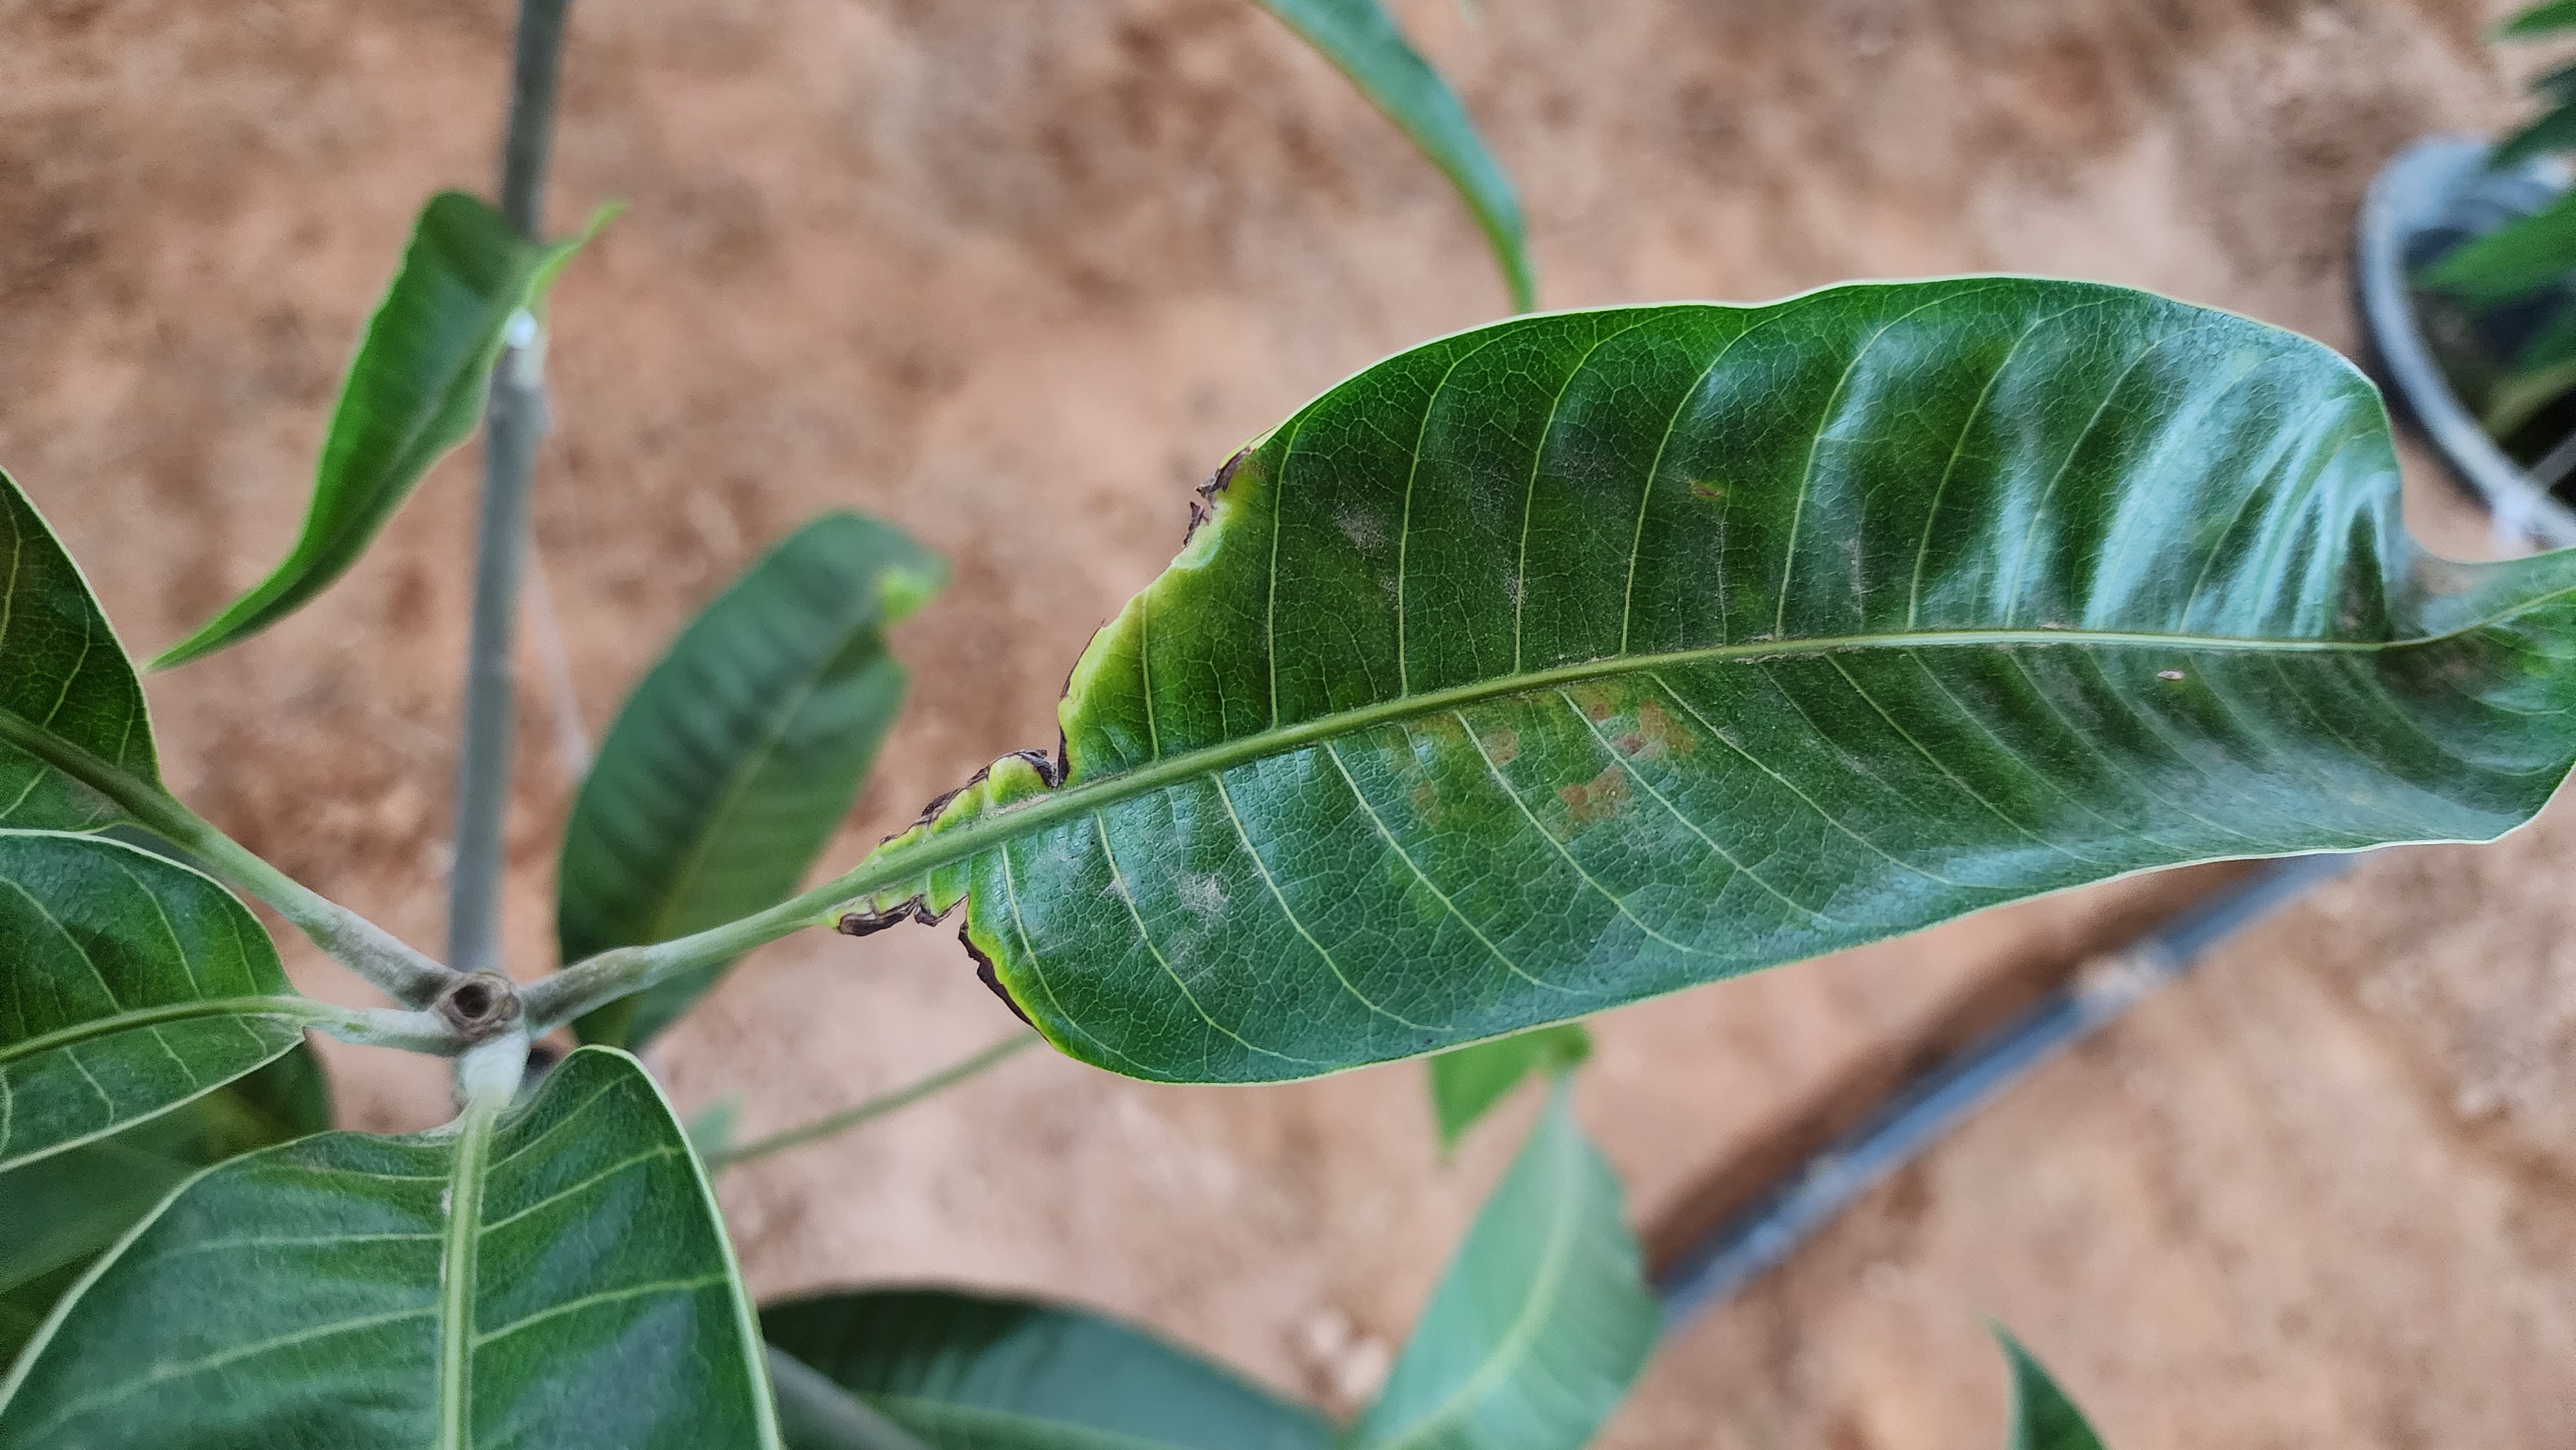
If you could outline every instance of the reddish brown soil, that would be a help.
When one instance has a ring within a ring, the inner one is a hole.
[[[618,0],[577,11],[555,189],[560,224],[607,196],[634,204],[562,285],[539,529],[582,721],[595,731],[668,632],[759,547],[819,507],[853,504],[899,521],[955,561],[951,592],[901,634],[917,697],[833,859],[844,860],[981,762],[1052,737],[1049,709],[1080,643],[1176,546],[1189,486],[1243,439],[1385,350],[1497,315],[1502,297],[1471,227],[1437,180],[1331,73],[1243,0]],[[2563,886],[2576,842],[2563,815],[2495,849],[2425,849],[2369,865],[2062,1064],[1881,1192],[1789,1268],[1667,1350],[1608,1443],[1896,1449],[1997,1443],[2003,1383],[1979,1316],[2008,1320],[2058,1366],[2122,1448],[2576,1444],[2576,900]],[[1445,0],[1407,0],[1402,14],[1457,77],[1526,189],[1549,304],[1772,295],[1842,277],[2010,268],[2132,281],[2349,342],[2343,261],[2349,213],[2376,162],[2414,133],[2510,116],[2507,62],[2475,43],[2494,6],[2433,0],[1482,0],[1472,29]],[[7,0],[0,18],[0,457],[56,520],[135,645],[167,642],[260,574],[290,538],[337,371],[419,201],[435,185],[488,186],[507,24],[502,0],[393,6]],[[1152,1089],[1032,1056],[893,1123],[736,1174],[724,1199],[761,1290],[881,1278],[950,1278],[1079,1297],[1147,1320],[1276,1382],[1346,1405],[1366,1387],[1512,1143],[1499,1123],[1441,1167],[1412,1068],[1263,1091]],[[442,465],[364,563],[321,604],[255,643],[152,682],[173,785],[259,850],[420,943],[436,942],[472,506],[471,453]],[[1644,1214],[2002,958],[2082,935],[2115,900],[2082,894],[1611,1016],[1581,1098]],[[659,1054],[684,1107],[739,1093],[756,1132],[895,1084],[1009,1029],[944,932],[768,949]],[[534,688],[523,712],[508,944],[522,973],[547,966],[551,847],[568,792],[552,695]],[[441,1107],[434,1064],[338,1052],[345,1115],[358,1126],[417,1126]],[[2429,477],[2416,479],[2427,532],[2474,549],[2479,529]],[[297,961],[316,991],[359,995],[324,963]]]

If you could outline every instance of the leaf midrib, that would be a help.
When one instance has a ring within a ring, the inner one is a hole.
[[[190,1001],[129,1010],[109,1017],[93,1019],[11,1044],[0,1044],[0,1065],[97,1038],[181,1020],[214,1016],[286,1017],[313,1024],[330,1020],[337,1014],[307,999],[285,994]]]
[[[477,1269],[484,1191],[493,1140],[507,1095],[492,1095],[470,1102],[462,1117],[446,1191],[447,1226],[442,1247],[439,1288],[439,1360],[437,1368],[437,1450],[465,1450],[470,1445],[471,1373]]]
[[[845,903],[917,880],[926,873],[1058,822],[1233,766],[1377,727],[1499,698],[1602,678],[1710,662],[1787,659],[1869,651],[2019,646],[2158,648],[2194,653],[2377,654],[2453,641],[2576,594],[2572,584],[2438,633],[2388,640],[2286,639],[2045,628],[1913,631],[1789,640],[1765,639],[1649,654],[1626,654],[1486,678],[1437,690],[1407,694],[1247,735],[1061,787],[870,858],[846,875],[775,910],[827,924]]]
[[[1567,1190],[1557,1195],[1538,1271],[1528,1296],[1503,1335],[1475,1371],[1440,1400],[1428,1413],[1390,1440],[1378,1442],[1369,1450],[1406,1450],[1450,1426],[1463,1423],[1474,1408],[1483,1403],[1516,1362],[1527,1356],[1549,1312],[1562,1298],[1587,1188],[1579,1161],[1571,1166],[1573,1181],[1559,1185]]]

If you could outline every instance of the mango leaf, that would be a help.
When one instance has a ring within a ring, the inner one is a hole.
[[[545,247],[525,241],[498,212],[468,194],[441,191],[422,209],[394,280],[367,324],[325,435],[303,532],[288,556],[269,577],[150,664],[165,669],[227,647],[272,625],[323,591],[350,567],[435,462],[473,433],[510,316],[539,306],[557,271],[614,212],[603,208],[579,237]]]
[[[2489,160],[2490,167],[2503,168],[2535,156],[2576,148],[2576,103],[2562,103],[2539,116],[2497,144]]]
[[[888,651],[881,631],[925,602],[944,580],[944,565],[898,531],[853,514],[833,513],[813,519],[760,560],[692,622],[637,687],[609,731],[575,802],[561,852],[557,922],[562,959],[570,963],[613,947],[659,941],[748,915],[790,896],[847,812],[901,702],[906,674]],[[722,963],[592,1011],[575,1024],[582,1040],[636,1048],[684,1012],[731,964]]]
[[[94,764],[120,772],[141,787],[158,792],[157,764],[145,703],[135,672],[77,567],[15,481],[0,471],[0,828],[86,830],[109,824],[124,814],[116,804],[73,773]]]
[[[1362,1415],[1346,1443],[1358,1450],[1580,1450],[1619,1403],[1650,1354],[1661,1325],[1660,1312],[1643,1279],[1641,1249],[1624,1221],[1620,1187],[1572,1114],[1570,1083],[1559,1078],[1531,1136],[1453,1257],[1377,1399]]]
[[[306,1044],[212,1093],[108,1137],[0,1173],[0,1222],[10,1229],[0,1240],[0,1364],[11,1361],[87,1265],[192,1172],[238,1154],[330,1128],[329,1088],[317,1056]]]
[[[134,847],[92,836],[0,830],[0,1062],[0,1170],[90,1141],[197,1098],[293,1050],[306,1024],[329,1014],[291,989],[272,945],[254,917],[221,887],[200,874]]]
[[[989,977],[1060,1050],[1118,1072],[1177,1081],[1288,1079],[1435,1050],[1906,932],[2001,902],[2182,861],[2495,837],[2532,816],[2576,759],[2576,552],[2482,565],[2430,559],[2404,536],[2386,414],[2360,374],[2318,344],[2237,317],[2091,283],[1987,278],[1837,287],[1761,308],[1685,304],[1511,319],[1396,356],[1337,386],[1238,459],[1173,566],[1091,641],[1059,710],[1066,760],[1009,756],[835,885],[854,930],[967,905],[966,935]]]
[[[570,1055],[522,1108],[476,1105],[448,1129],[398,1138],[332,1132],[233,1159],[194,1177],[104,1259],[43,1328],[0,1392],[0,1447],[431,1446],[671,1447],[775,1445],[757,1335],[707,1185],[658,1091],[631,1057],[590,1047]]]
[[[1484,231],[1503,274],[1516,312],[1535,307],[1535,273],[1527,251],[1524,218],[1510,179],[1485,146],[1458,97],[1409,43],[1378,0],[1257,0],[1331,62],[1424,152],[1452,183]]]
[[[2007,1450],[2104,1450],[2103,1444],[2076,1405],[2055,1385],[2042,1366],[2013,1336],[1999,1328],[1994,1332],[2012,1370],[2014,1405]]]
[[[960,1291],[879,1290],[825,1294],[766,1306],[761,1324],[774,1348],[814,1370],[934,1450],[1328,1450],[1334,1432],[1318,1415],[1131,1326],[1078,1309]],[[800,1437],[790,1421],[789,1450],[841,1450],[840,1441]]]
[[[2498,39],[2519,39],[2546,35],[2576,26],[2576,0],[2548,0],[2516,15],[2499,27],[2495,34]]]
[[[1581,1025],[1568,1023],[1521,1033],[1438,1053],[1428,1060],[1430,1091],[1443,1152],[1452,1150],[1470,1127],[1531,1073],[1555,1074],[1570,1070],[1589,1057],[1591,1040]]]
[[[2452,294],[2476,306],[2506,302],[2559,283],[2576,269],[2576,190],[2572,190],[2547,208],[2456,247],[2421,271],[2417,284]]]

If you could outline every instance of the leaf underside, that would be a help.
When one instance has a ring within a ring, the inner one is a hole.
[[[1444,1151],[1452,1149],[1473,1125],[1530,1074],[1551,1074],[1570,1070],[1588,1058],[1591,1040],[1583,1027],[1569,1022],[1437,1053],[1427,1063],[1436,1127]]]
[[[1574,1118],[1569,1084],[1560,1078],[1525,1146],[1482,1210],[1417,1322],[1379,1397],[1361,1416],[1348,1438],[1349,1450],[1581,1450],[1615,1409],[1649,1356],[1661,1325],[1659,1309],[1643,1282],[1641,1249],[1625,1223],[1618,1182]]]
[[[2230,315],[2092,283],[1984,278],[1837,287],[1764,307],[1678,305],[1516,318],[1405,352],[1332,389],[1237,460],[1175,564],[1091,642],[1060,709],[1066,760],[1010,756],[860,868],[856,925],[967,906],[967,937],[1002,990],[1064,1052],[1139,1078],[1290,1079],[1439,1049],[1902,933],[2011,900],[2177,862],[2497,836],[2533,814],[2576,756],[2576,553],[2470,566],[2424,556],[2399,527],[2397,467],[2379,398],[2354,369],[2316,343]]]
[[[604,740],[567,823],[559,872],[558,936],[564,963],[620,946],[665,940],[752,914],[790,895],[845,816],[901,702],[906,678],[880,633],[933,593],[945,572],[937,560],[889,526],[840,512],[814,519],[776,547],[694,620],[635,689]],[[575,1023],[582,1040],[638,1048],[719,980],[729,963],[721,963],[597,1009]]]
[[[764,1307],[761,1325],[774,1347],[816,1370],[934,1450],[1330,1450],[1334,1431],[1318,1416],[1135,1328],[1082,1310],[958,1291],[878,1290],[819,1295]],[[788,1450],[838,1450],[826,1441],[800,1441],[791,1427]]]
[[[775,1443],[759,1345],[706,1184],[657,1090],[630,1057],[593,1047],[566,1058],[530,1103],[487,1126],[392,1138],[335,1132],[233,1159],[196,1177],[110,1256],[49,1325],[0,1395],[0,1447],[420,1446],[464,1447],[750,1447]]]
[[[1535,272],[1528,254],[1524,218],[1510,179],[1488,150],[1457,95],[1408,42],[1378,0],[1256,0],[1322,54],[1413,141],[1452,183],[1486,235],[1517,311],[1535,306]]]
[[[307,1017],[258,921],[218,884],[184,867],[121,843],[84,835],[0,830],[0,1170],[99,1138],[192,1100],[285,1054],[299,1044]]]
[[[326,432],[303,530],[286,559],[261,583],[151,663],[154,669],[173,667],[244,640],[300,608],[349,569],[431,466],[473,432],[510,315],[537,303],[552,275],[590,235],[545,247],[525,240],[493,208],[461,192],[435,194],[419,215],[399,269],[367,324]]]
[[[123,815],[113,803],[52,764],[18,736],[27,731],[67,743],[148,785],[157,785],[157,766],[145,703],[135,672],[76,566],[16,482],[0,471],[0,717],[0,794],[0,828],[87,830],[106,825]]]

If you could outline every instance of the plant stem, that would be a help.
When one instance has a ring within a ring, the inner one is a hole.
[[[457,785],[457,812],[449,908],[449,959],[463,971],[502,970],[499,922],[515,713],[513,662],[519,593],[526,560],[533,468],[546,425],[542,331],[532,314],[513,316],[505,350],[493,373],[488,401],[475,585]],[[552,130],[568,0],[522,0],[514,47],[512,96],[502,156],[501,211],[526,240],[542,243],[544,174]]]
[[[322,1006],[312,1025],[331,1036],[353,1044],[384,1047],[435,1055],[455,1055],[466,1049],[453,1029],[434,1012],[365,1008],[341,1008]]]
[[[787,1130],[711,1156],[707,1164],[712,1173],[831,1136],[894,1112],[981,1073],[1043,1040],[1033,1033],[1023,1033],[997,1043],[961,1061],[906,1086],[871,1098],[799,1127]]]
[[[269,904],[320,948],[410,1007],[428,1005],[457,975],[359,915],[310,890],[236,842],[166,792],[157,782],[135,777],[60,736],[31,725],[12,711],[0,709],[0,739],[29,753],[102,795],[129,819],[194,856],[197,865]]]
[[[215,873],[269,904],[326,954],[343,963],[400,1002],[416,1007],[427,1005],[456,979],[456,973],[397,939],[366,918],[308,889],[181,805],[163,798],[169,810],[142,817],[144,824],[193,854]]]

